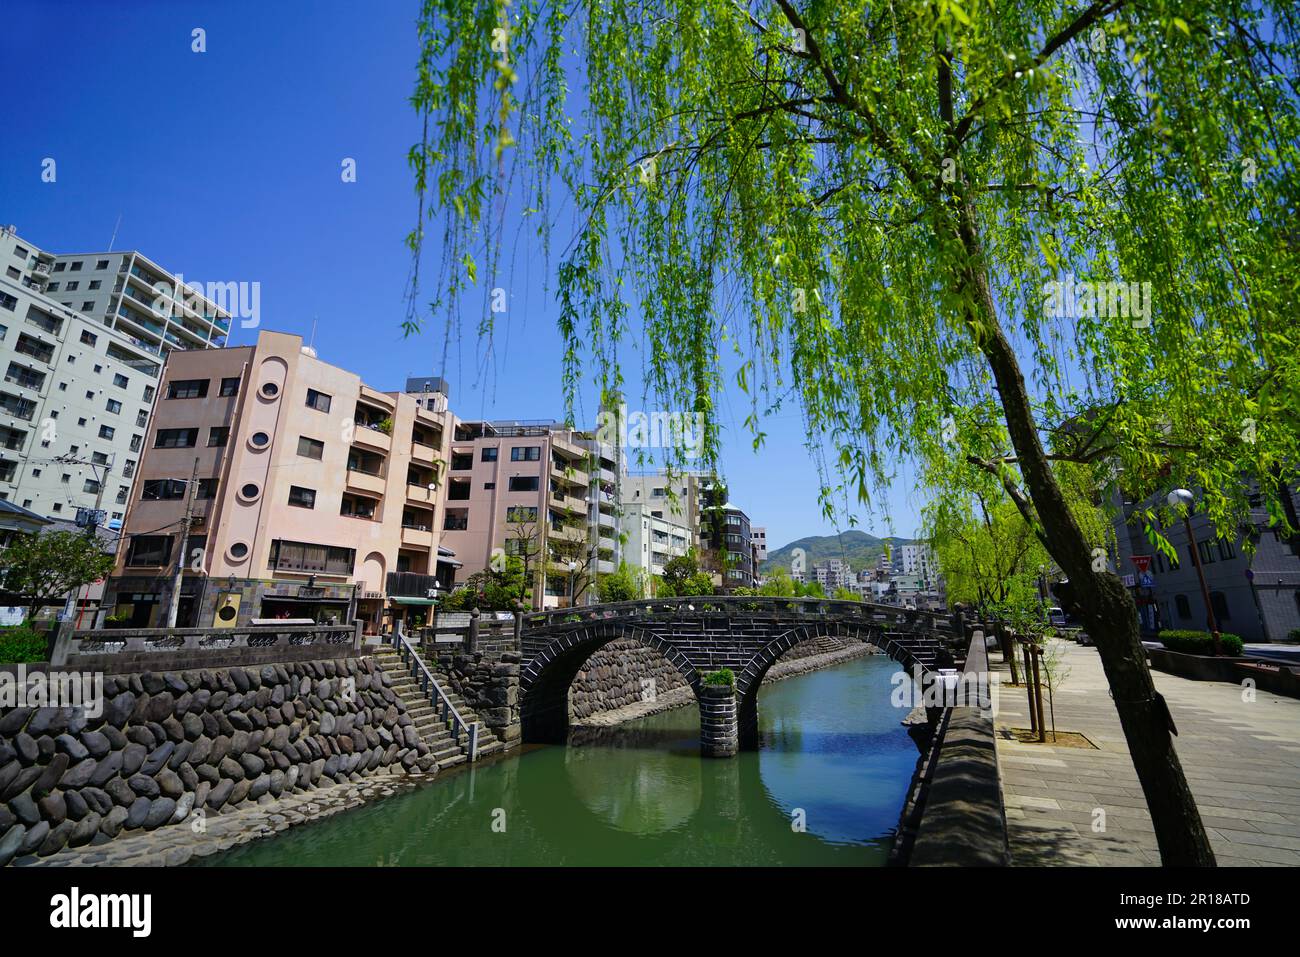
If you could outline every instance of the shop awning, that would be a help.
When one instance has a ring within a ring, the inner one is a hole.
[[[399,596],[390,596],[390,601],[397,604],[430,606],[437,604],[437,599],[415,597]]]

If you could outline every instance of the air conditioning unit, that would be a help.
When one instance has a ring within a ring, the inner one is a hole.
[[[214,612],[212,627],[217,628],[234,628],[238,619],[238,615],[242,594],[238,592],[224,592],[219,595]]]

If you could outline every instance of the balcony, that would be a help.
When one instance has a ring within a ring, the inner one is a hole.
[[[413,547],[427,550],[433,548],[433,532],[427,526],[419,525],[409,525],[404,524],[401,531],[401,545],[405,547]]]
[[[554,480],[576,485],[585,488],[590,484],[589,476],[578,467],[566,468],[564,464],[553,461],[551,467],[551,475]]]
[[[434,576],[412,572],[390,572],[387,576],[386,588],[388,596],[416,597],[431,598],[436,597],[440,589],[439,580]]]
[[[433,466],[436,459],[437,451],[433,446],[423,444],[417,441],[413,441],[411,453],[412,461],[430,466]]]
[[[377,424],[368,424],[363,420],[358,420],[355,424],[353,435],[353,444],[380,450],[386,453],[391,450],[392,442],[391,435],[379,429]]]
[[[423,484],[407,483],[406,490],[407,501],[433,505],[436,500],[436,489],[432,489]]]
[[[586,502],[581,498],[575,496],[567,495],[553,489],[550,495],[551,502],[553,506],[567,511],[584,515],[586,514]]]
[[[386,481],[383,476],[365,469],[348,467],[346,474],[346,486],[347,490],[382,496],[386,488]]]

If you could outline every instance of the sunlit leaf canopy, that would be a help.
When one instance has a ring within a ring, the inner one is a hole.
[[[475,291],[503,283],[501,249],[512,242],[507,210],[531,229],[547,258],[566,346],[564,395],[621,387],[628,342],[639,345],[645,385],[662,408],[708,413],[707,457],[716,457],[719,393],[741,389],[753,410],[745,425],[759,435],[765,411],[795,401],[808,421],[810,449],[829,454],[823,501],[874,498],[900,461],[914,459],[934,482],[979,464],[1013,489],[1021,479],[983,348],[996,321],[1019,357],[1042,442],[1057,459],[1083,462],[1138,496],[1182,484],[1204,490],[1205,507],[1225,531],[1245,517],[1250,475],[1261,479],[1265,507],[1282,522],[1276,479],[1294,480],[1300,417],[1297,334],[1296,11],[1292,2],[945,0],[910,2],[671,0],[655,3],[536,0],[426,0],[419,18],[422,51],[413,101],[427,133],[411,152],[422,219],[410,239],[417,265],[430,226],[441,257],[437,275],[416,276],[408,329],[448,318],[448,335]],[[1113,291],[1107,308],[1047,308],[1046,283],[1150,286],[1147,316],[1125,315]],[[960,210],[970,211],[997,315],[981,316],[962,277],[972,254],[954,241]],[[490,342],[494,317],[485,307],[476,332]]]

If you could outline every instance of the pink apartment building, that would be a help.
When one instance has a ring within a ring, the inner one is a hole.
[[[197,476],[177,625],[234,627],[258,619],[310,617],[320,621],[362,619],[368,632],[381,630],[387,618],[423,619],[434,596],[451,585],[457,564],[441,545],[447,503],[444,485],[454,426],[440,379],[441,393],[382,392],[366,385],[355,375],[321,360],[294,335],[262,331],[255,345],[199,352],[173,351],[165,367],[123,530],[123,543],[104,606],[138,627],[165,625],[184,525],[191,476]]]
[[[555,607],[569,604],[572,596],[579,605],[591,597],[596,576],[614,571],[617,530],[613,452],[598,445],[589,435],[557,423],[465,421],[456,424],[450,448],[442,542],[463,565],[461,577],[492,567],[493,558],[528,553],[535,607]]]

